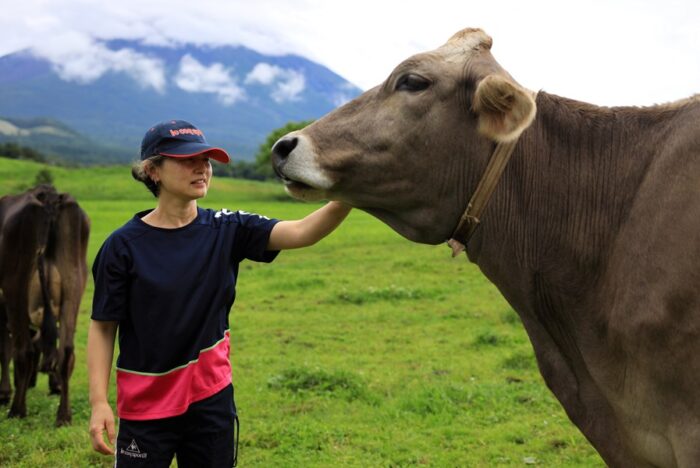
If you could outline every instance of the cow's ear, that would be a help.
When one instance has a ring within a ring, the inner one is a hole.
[[[479,117],[479,131],[484,135],[498,142],[506,142],[515,140],[533,121],[536,111],[536,105],[531,92],[527,90],[505,77],[498,75],[489,75],[480,81],[477,87],[472,107]]]

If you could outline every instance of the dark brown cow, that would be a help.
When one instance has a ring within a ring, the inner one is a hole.
[[[648,108],[602,108],[541,92],[535,93],[520,87],[490,54],[491,38],[479,29],[461,31],[435,51],[414,56],[400,64],[382,84],[306,128],[280,139],[273,151],[273,161],[290,194],[301,199],[337,199],[370,212],[412,241],[435,244],[451,238],[493,152],[514,144],[514,150],[476,230],[466,244],[469,257],[498,288],[520,316],[530,338],[543,377],[570,417],[610,466],[626,466],[700,467],[700,97]]]
[[[40,186],[20,195],[0,197],[0,286],[4,299],[0,312],[0,402],[7,402],[11,393],[8,372],[10,352],[14,360],[15,393],[9,413],[10,417],[26,417],[26,392],[35,380],[39,354],[43,356],[41,370],[49,372],[52,391],[60,391],[61,396],[56,421],[58,426],[70,423],[69,381],[74,365],[74,336],[80,301],[85,287],[87,276],[86,254],[90,220],[70,195],[57,193],[52,186]],[[39,337],[32,338],[32,330],[37,328]],[[56,318],[60,324],[56,330]]]

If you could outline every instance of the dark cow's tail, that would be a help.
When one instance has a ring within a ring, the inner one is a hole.
[[[51,372],[56,365],[57,353],[57,342],[58,334],[56,318],[53,312],[51,304],[50,282],[46,270],[44,254],[38,256],[38,270],[44,309],[40,331],[40,342],[42,357],[40,368],[40,372]]]

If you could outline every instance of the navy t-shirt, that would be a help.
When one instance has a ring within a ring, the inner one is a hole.
[[[95,286],[92,315],[93,320],[119,322],[119,342],[120,352],[117,362],[117,406],[119,416],[126,419],[158,419],[184,413],[190,404],[212,395],[230,383],[228,313],[234,302],[239,263],[245,259],[270,263],[279,252],[266,250],[270,233],[277,220],[240,211],[198,209],[197,218],[188,225],[174,229],[156,228],[140,220],[149,211],[141,212],[107,238],[97,255],[93,267]]]

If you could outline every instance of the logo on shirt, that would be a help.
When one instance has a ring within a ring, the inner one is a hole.
[[[219,218],[223,215],[227,215],[226,216],[233,214],[234,213],[228,210],[229,209],[224,208],[224,209],[217,211],[214,216],[215,218]]]
[[[147,452],[141,453],[141,452],[134,438],[131,442],[126,449],[120,449],[120,454],[134,458],[147,458]]]
[[[223,216],[228,216],[236,213],[224,208],[215,212],[214,216],[215,218],[219,218]],[[238,210],[238,213],[244,216],[256,216],[260,218],[265,220],[269,220],[271,218],[261,215],[247,212],[247,211],[242,210]]]

